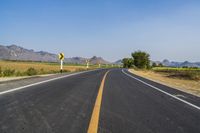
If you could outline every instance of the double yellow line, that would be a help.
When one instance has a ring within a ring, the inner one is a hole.
[[[99,119],[101,104],[102,99],[103,91],[104,86],[106,77],[109,72],[110,71],[107,71],[104,76],[101,83],[97,97],[93,111],[92,116],[90,121],[89,126],[87,133],[97,133],[98,131],[98,127]]]

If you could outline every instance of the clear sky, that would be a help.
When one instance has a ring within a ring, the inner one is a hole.
[[[56,53],[63,51],[67,57],[79,56],[83,57],[100,56],[110,61],[114,61],[125,57],[129,57],[131,52],[138,50],[142,50],[150,53],[152,60],[160,60],[167,59],[175,61],[200,61],[200,0],[0,0],[0,44],[6,45],[15,44],[29,49],[40,50]]]

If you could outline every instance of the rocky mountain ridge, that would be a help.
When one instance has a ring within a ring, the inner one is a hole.
[[[43,51],[35,51],[31,49],[28,49],[15,45],[6,46],[0,45],[0,59],[3,60],[12,60],[29,61],[33,61],[50,62],[59,62],[58,55]],[[99,57],[93,56],[92,58],[74,57],[69,58],[65,58],[64,62],[66,63],[77,64],[85,64],[86,60],[90,60],[90,63],[93,64],[100,64],[98,63],[105,64],[109,64],[111,63],[105,60],[101,57]]]

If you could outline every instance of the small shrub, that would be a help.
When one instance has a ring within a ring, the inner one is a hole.
[[[46,73],[42,67],[40,70],[40,74],[46,74]]]
[[[78,68],[74,70],[76,71],[75,72],[83,71],[87,70],[83,68]]]
[[[68,70],[66,70],[64,68],[63,72],[67,73],[68,72],[72,72]]]
[[[190,68],[188,66],[184,66],[181,68]]]
[[[46,73],[51,74],[59,73],[61,71],[55,70],[51,70]]]
[[[22,72],[18,71],[14,74],[17,76],[24,76],[24,74]]]
[[[29,68],[26,72],[27,75],[29,76],[36,75],[37,74],[37,70],[36,69],[31,67],[32,68]]]
[[[15,70],[13,69],[14,70],[9,69],[5,69],[3,72],[3,76],[6,76],[4,77],[9,76],[13,76],[15,74]]]

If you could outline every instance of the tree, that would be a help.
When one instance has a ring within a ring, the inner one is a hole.
[[[150,58],[149,60],[150,56],[148,53],[140,51],[135,51],[137,52],[132,53],[133,61],[134,59],[134,64],[137,68],[144,69],[149,69],[150,67]]]
[[[157,67],[157,64],[154,62],[152,65],[152,67]]]
[[[133,63],[133,59],[131,58],[125,58],[122,60],[123,66],[124,68],[128,68],[132,67]]]
[[[161,62],[160,64],[159,62],[158,67],[163,67],[164,66]]]

